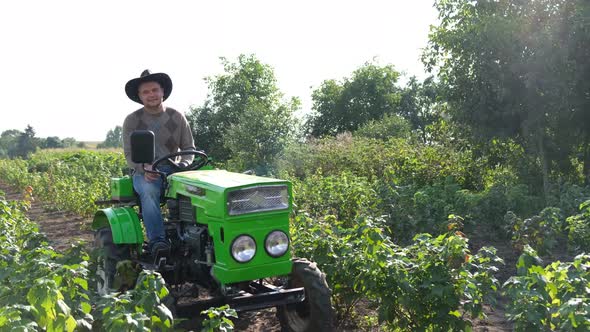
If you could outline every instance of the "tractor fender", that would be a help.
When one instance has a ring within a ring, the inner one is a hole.
[[[132,207],[116,207],[114,208],[107,208],[98,210],[95,214],[92,225],[93,230],[97,230],[106,227],[110,227],[112,232],[113,240],[114,244],[143,244],[144,238],[141,223],[137,214]]]

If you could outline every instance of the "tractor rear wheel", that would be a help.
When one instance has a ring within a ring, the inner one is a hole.
[[[111,228],[100,228],[95,234],[95,239],[94,243],[95,247],[98,251],[96,277],[97,289],[98,295],[105,295],[115,290],[114,285],[117,263],[121,261],[130,259],[131,255],[131,249],[130,245],[119,245],[114,243]]]
[[[331,303],[331,292],[326,281],[325,276],[317,267],[316,263],[303,259],[294,259],[292,271],[288,283],[288,288],[304,287],[305,293],[305,300],[300,303],[277,307],[277,314],[280,321],[283,331],[294,332],[321,331],[333,331],[333,309]]]

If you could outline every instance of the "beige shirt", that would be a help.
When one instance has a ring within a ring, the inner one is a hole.
[[[154,115],[147,112],[142,108],[128,115],[124,121],[123,128],[123,147],[126,160],[130,168],[134,169],[138,172],[143,172],[143,168],[141,164],[133,163],[131,159],[131,152],[130,139],[131,133],[136,130],[149,130],[155,133],[155,160],[165,155],[182,150],[195,149],[194,141],[192,135],[187,119],[183,114],[167,106],[164,112]],[[194,156],[183,156],[178,160],[188,163],[192,162]]]

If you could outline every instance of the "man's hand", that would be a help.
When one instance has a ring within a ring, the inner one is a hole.
[[[159,174],[155,173],[144,172],[144,179],[148,182],[152,182],[159,178],[160,176]],[[152,169],[152,165],[150,164],[145,164],[144,166],[144,170],[149,171],[153,170]]]

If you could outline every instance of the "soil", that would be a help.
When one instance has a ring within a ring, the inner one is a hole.
[[[90,245],[93,241],[93,233],[90,229],[91,218],[85,218],[69,213],[61,211],[52,211],[52,206],[37,200],[33,200],[27,214],[30,219],[38,224],[41,232],[45,233],[54,249],[58,251],[63,251],[81,239]],[[235,321],[235,330],[247,332],[269,331],[280,331],[280,325],[276,315],[276,310],[272,308],[255,312],[246,312],[240,313],[240,318]],[[506,299],[500,297],[497,304],[493,307],[485,305],[484,312],[488,315],[486,319],[473,321],[474,331],[482,331],[497,332],[512,331],[512,324],[508,322],[504,314]],[[498,250],[497,254],[505,260],[505,265],[501,267],[497,277],[502,283],[515,273],[516,256],[508,241],[485,239],[485,245],[495,246]],[[21,200],[26,196],[23,191],[14,189],[0,181],[0,190],[6,193],[6,200]],[[197,319],[187,321],[181,326],[190,330],[200,330],[200,323]],[[348,326],[348,322],[340,322],[340,327],[336,327],[336,331],[351,331],[360,330]],[[471,247],[474,252],[482,246],[483,242],[472,239]]]
[[[45,233],[53,247],[57,251],[63,251],[68,248],[73,244],[80,240],[90,243],[93,241],[93,233],[90,229],[91,219],[84,218],[74,214],[53,210],[51,205],[38,201],[33,198],[30,209],[27,211],[27,215],[30,220],[38,224],[41,232]],[[0,182],[0,190],[4,192],[7,200],[23,200],[25,197],[25,192],[10,187],[4,183]]]

